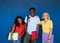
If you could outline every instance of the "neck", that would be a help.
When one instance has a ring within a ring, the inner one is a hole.
[[[34,17],[36,15],[31,15],[31,17]]]
[[[22,24],[21,22],[20,25]]]
[[[47,22],[47,19],[44,19],[45,22]]]

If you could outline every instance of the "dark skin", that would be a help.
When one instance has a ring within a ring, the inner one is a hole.
[[[33,18],[35,16],[35,12],[36,11],[32,10],[31,9],[30,14]],[[37,23],[36,30],[38,34],[39,26]]]
[[[35,11],[34,10],[30,10],[30,14],[33,18],[35,15]]]
[[[30,11],[30,14],[33,18],[35,16],[35,12],[32,8]],[[38,26],[37,24],[36,28],[37,34],[38,32],[39,24]],[[30,36],[28,35],[27,35],[28,37]],[[27,24],[26,27],[27,29]],[[28,33],[27,32],[27,34],[28,34]]]

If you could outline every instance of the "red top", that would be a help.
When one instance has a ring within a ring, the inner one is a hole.
[[[18,36],[22,35],[23,32],[25,31],[25,24],[22,24],[20,26],[17,26],[15,24],[13,25],[15,27],[15,32],[18,32]],[[15,26],[16,26],[16,27]]]

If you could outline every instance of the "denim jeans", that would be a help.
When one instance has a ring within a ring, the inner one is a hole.
[[[21,39],[17,39],[19,40],[13,40],[13,43],[21,43]]]

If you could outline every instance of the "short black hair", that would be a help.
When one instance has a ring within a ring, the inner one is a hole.
[[[34,10],[35,12],[35,8],[30,8],[29,11]]]

